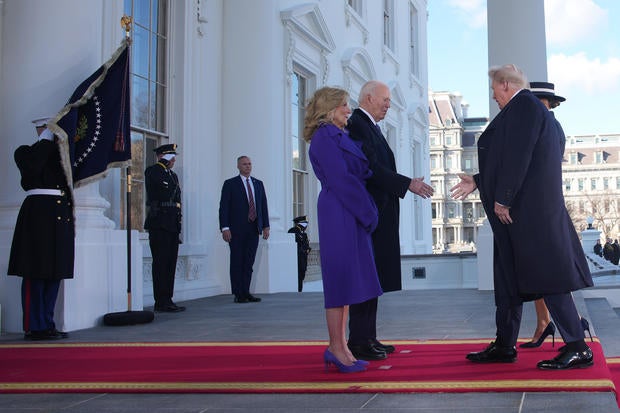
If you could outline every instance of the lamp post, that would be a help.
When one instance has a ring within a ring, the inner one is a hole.
[[[586,229],[581,232],[581,240],[583,249],[586,254],[590,254],[593,253],[594,246],[596,242],[600,237],[601,231],[600,231],[593,227],[594,218],[591,216],[589,216],[585,219],[588,225]]]

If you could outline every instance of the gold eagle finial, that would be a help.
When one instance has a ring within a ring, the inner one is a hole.
[[[129,37],[129,33],[131,30],[132,18],[131,16],[123,15],[120,20],[120,21],[121,26],[126,32],[127,37]]]

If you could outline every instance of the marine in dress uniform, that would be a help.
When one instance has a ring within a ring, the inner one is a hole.
[[[152,255],[152,272],[154,304],[154,310],[161,312],[177,312],[184,311],[186,307],[176,305],[172,300],[173,295],[176,266],[180,241],[182,215],[181,206],[181,190],[177,175],[172,171],[177,153],[177,144],[167,144],[154,149],[159,161],[145,170],[145,180],[147,200],[147,215],[144,226],[149,233],[149,244]]]
[[[302,292],[303,286],[303,281],[304,281],[307,268],[307,263],[308,255],[311,249],[309,245],[309,241],[308,236],[305,232],[308,224],[306,216],[300,216],[295,218],[294,219],[294,226],[288,230],[288,233],[294,233],[297,246],[298,277],[298,292]]]
[[[75,233],[72,198],[67,179],[63,171],[58,145],[52,132],[46,128],[47,118],[34,121],[39,140],[32,145],[19,146],[13,155],[21,175],[21,186],[26,192],[26,197],[21,206],[16,223],[9,260],[8,274],[22,277],[21,295],[22,299],[24,338],[30,340],[45,340],[65,338],[69,335],[56,329],[54,321],[54,311],[61,280],[73,278],[74,264],[74,246]]]

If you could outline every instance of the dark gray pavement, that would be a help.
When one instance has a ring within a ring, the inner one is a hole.
[[[619,412],[614,393],[579,392],[545,393],[533,392],[512,393],[358,394],[21,394],[0,395],[0,413],[62,412],[167,413],[236,413],[240,412],[273,413],[295,412],[306,413],[377,413],[381,412],[408,413],[479,412],[491,413],[560,412],[564,413],[601,412],[606,413]],[[188,311],[181,313],[157,313],[152,323],[134,326],[112,327],[103,326],[71,332],[69,342],[239,341],[298,340],[327,340],[321,292],[263,294],[261,303],[234,304],[231,296],[216,296],[185,302]],[[494,336],[493,292],[472,290],[418,290],[385,294],[379,301],[379,336],[381,340],[482,338]],[[590,320],[592,333],[599,336],[607,357],[620,356],[620,318],[604,299],[583,299],[580,293],[575,293],[575,299],[581,314]],[[524,338],[533,333],[535,324],[534,305],[529,303],[525,305],[521,334]],[[22,342],[22,334],[1,334],[0,343]],[[322,363],[319,354],[316,363]]]

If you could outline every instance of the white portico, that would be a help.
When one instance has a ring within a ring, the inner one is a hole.
[[[316,211],[317,181],[305,160],[307,149],[299,139],[305,99],[324,84],[347,88],[354,104],[362,84],[369,79],[380,79],[390,86],[393,104],[382,126],[396,157],[400,174],[429,177],[427,42],[426,26],[427,0],[395,0],[383,2],[371,0],[177,0],[171,1],[91,0],[0,0],[0,172],[4,176],[0,194],[0,296],[2,331],[21,332],[20,278],[5,277],[14,223],[24,195],[12,154],[19,145],[33,143],[36,136],[30,120],[59,112],[76,86],[108,59],[125,35],[118,22],[127,8],[136,7],[134,15],[140,28],[157,21],[160,33],[136,32],[132,52],[136,60],[147,50],[146,66],[157,69],[153,87],[163,91],[149,95],[157,109],[152,114],[161,118],[161,129],[142,126],[132,117],[132,140],[141,150],[134,158],[135,165],[149,165],[149,144],[137,145],[141,135],[150,138],[139,142],[178,143],[180,151],[175,169],[183,187],[183,228],[174,299],[178,302],[230,292],[228,276],[228,248],[219,234],[217,212],[222,181],[236,174],[236,159],[240,154],[252,157],[254,174],[265,183],[270,210],[271,236],[267,242],[261,239],[253,279],[253,294],[297,290],[295,241],[287,231],[296,215],[309,216],[309,238],[317,242]],[[97,325],[104,313],[126,310],[126,233],[123,227],[123,184],[120,171],[112,170],[106,179],[76,190],[76,246],[75,279],[63,282],[56,311],[57,327],[69,331]],[[542,2],[535,0],[515,2],[488,0],[490,64],[515,63],[523,68],[531,79],[546,80],[545,53],[532,53],[533,48],[544,50],[544,20]],[[432,253],[431,202],[409,195],[401,203],[401,253],[411,255]],[[152,304],[148,236],[138,228],[132,232],[132,305],[135,310]],[[137,99],[140,88],[140,62],[134,60],[132,92]],[[161,41],[156,47],[147,41],[158,35]],[[149,18],[138,5],[148,4]],[[139,200],[139,178],[136,174],[136,196]],[[527,31],[515,23],[527,21]],[[152,15],[155,5],[159,5],[157,16]],[[511,22],[500,20],[510,15]]]

